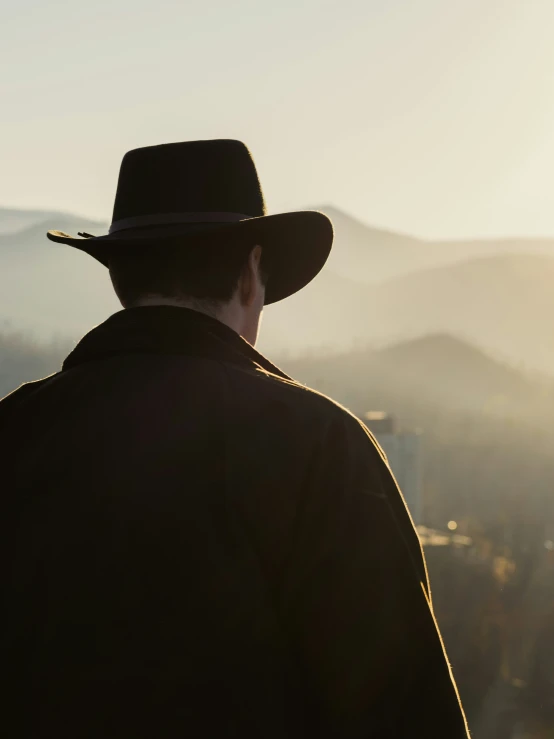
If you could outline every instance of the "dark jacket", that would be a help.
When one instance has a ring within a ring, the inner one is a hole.
[[[19,388],[0,403],[3,497],[1,584],[3,599],[1,645],[7,710],[1,712],[2,735],[30,739],[161,739],[183,737],[340,738],[466,737],[465,722],[434,619],[422,550],[410,518],[383,455],[366,428],[342,407],[289,379],[235,333],[214,319],[182,308],[148,307],[119,312],[84,337],[56,375]]]

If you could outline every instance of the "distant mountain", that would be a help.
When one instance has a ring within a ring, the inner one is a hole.
[[[368,283],[376,283],[415,271],[456,263],[472,258],[491,256],[499,254],[542,254],[554,256],[554,239],[521,238],[453,241],[431,241],[372,227],[332,206],[315,207],[325,213],[331,218],[335,227],[335,242],[327,267],[340,276]]]
[[[37,223],[47,220],[51,217],[62,215],[53,212],[42,210],[29,210],[5,208],[0,208],[0,234],[13,233],[23,230]]]
[[[323,362],[317,355],[297,359],[281,357],[280,363],[294,378],[334,398],[359,416],[369,410],[386,411],[394,415],[402,429],[422,431],[424,478],[424,522],[443,527],[450,518],[460,521],[467,517],[498,522],[499,510],[517,518],[523,510],[538,511],[540,516],[554,516],[550,490],[554,477],[553,444],[554,382],[552,378],[526,374],[504,365],[477,348],[448,335],[435,335],[374,350],[368,349],[327,356]]]
[[[373,410],[397,411],[409,419],[409,407],[424,413],[445,412],[469,413],[476,417],[512,420],[552,432],[551,420],[554,415],[554,379],[535,373],[531,375],[503,364],[476,347],[449,334],[436,334],[390,345],[380,349],[361,349],[327,355],[324,359],[317,355],[294,358],[278,355],[273,359],[296,379],[335,398],[357,413]],[[16,333],[0,329],[0,398],[23,382],[40,378],[58,370],[64,358],[72,348],[68,341],[38,342]],[[409,420],[417,422],[417,415]]]
[[[63,212],[44,210],[28,209],[0,208],[0,234],[15,234],[22,231],[29,230],[34,226],[41,224],[45,226],[46,230],[51,229],[63,230],[61,224],[74,226],[78,226],[78,230],[83,230],[84,224],[88,223],[104,229],[105,227],[98,223],[89,219]]]
[[[427,244],[413,237],[369,226],[339,209],[331,206],[321,206],[314,208],[323,212],[330,217],[334,225],[335,237],[332,251],[327,264],[327,268],[342,277],[360,281],[374,283],[435,263],[428,254]]]
[[[323,361],[319,357],[282,358],[281,365],[295,378],[340,400],[356,412],[381,408],[380,404],[386,401],[388,410],[409,400],[414,403],[458,411],[482,414],[493,417],[512,418],[549,427],[554,411],[554,379],[536,374],[530,375],[503,364],[471,344],[447,334],[436,334],[388,346],[379,350],[365,349],[327,356]]]
[[[335,209],[323,208],[333,217],[337,232],[337,245],[326,268],[305,290],[265,311],[260,347],[271,356],[285,351],[297,355],[310,351],[338,352],[371,345],[375,347],[432,333],[449,333],[467,340],[512,363],[554,373],[554,331],[550,328],[554,309],[554,257],[539,252],[552,250],[554,242],[533,240],[433,244],[402,235],[370,228]],[[73,233],[81,230],[105,234],[107,225],[68,214],[0,209],[0,324],[44,338],[55,336],[77,338],[119,308],[105,269],[99,263],[73,248],[47,241],[45,231],[53,227]],[[11,233],[1,233],[5,229],[25,220],[27,225]],[[483,258],[482,251],[496,249],[500,252]],[[417,266],[428,262],[434,266],[422,269]]]
[[[465,339],[512,363],[554,373],[554,328],[551,323],[554,312],[554,258],[540,255],[506,255],[469,260],[458,264],[415,272],[371,287],[352,282],[325,272],[304,290],[286,301],[267,308],[264,320],[261,347],[267,351],[288,351],[297,354],[303,350],[337,348],[347,349],[362,345],[382,346],[386,343],[418,337],[430,333],[450,333]]]
[[[62,213],[50,213],[45,220],[39,220],[14,233],[0,233],[0,325],[15,330],[21,330],[43,338],[55,336],[77,338],[119,307],[104,267],[91,258],[68,246],[53,243],[46,238],[46,231],[53,228],[72,233],[83,230],[94,233],[105,233],[107,225]],[[0,211],[0,229],[4,212]]]
[[[5,331],[0,328],[0,399],[23,383],[43,378],[59,370],[63,360],[72,348],[70,342],[64,341],[38,342],[16,332]]]

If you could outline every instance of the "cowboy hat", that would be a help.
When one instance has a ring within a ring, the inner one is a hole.
[[[108,234],[97,236],[81,232],[77,237],[58,231],[48,231],[47,235],[50,240],[79,248],[108,267],[112,253],[139,245],[156,247],[162,243],[172,242],[186,247],[205,243],[248,242],[261,245],[267,258],[268,276],[265,304],[274,303],[291,295],[305,286],[319,273],[328,257],[333,242],[333,227],[327,216],[317,211],[306,211],[267,215],[261,186],[252,156],[244,144],[234,140],[210,140],[158,145],[131,150],[124,156],[120,170],[112,221]]]

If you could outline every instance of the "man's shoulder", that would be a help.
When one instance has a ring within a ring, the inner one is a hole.
[[[258,368],[242,373],[239,367],[236,371],[237,381],[246,383],[249,391],[257,395],[287,404],[289,403],[301,412],[320,414],[332,417],[345,415],[356,421],[350,411],[326,395],[291,378],[273,373],[263,368]]]
[[[307,424],[322,433],[331,428],[348,437],[354,443],[364,444],[370,441],[376,445],[374,438],[364,424],[353,412],[330,397],[293,379],[280,376],[260,368],[253,372],[244,373],[242,382],[240,378],[242,374],[238,369],[237,383],[244,384],[253,404],[270,404],[272,408],[282,407],[289,418],[303,426]]]
[[[58,373],[53,374],[34,381],[30,381],[22,384],[6,395],[0,398],[0,410],[5,412],[9,408],[17,406],[45,384],[47,382],[53,379]]]

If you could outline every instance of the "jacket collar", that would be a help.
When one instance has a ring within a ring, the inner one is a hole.
[[[194,310],[171,306],[148,306],[119,311],[84,336],[64,362],[61,370],[65,371],[87,362],[119,355],[140,353],[175,354],[207,358],[228,362],[252,369],[261,369],[285,379],[291,379],[251,346],[248,342],[220,321]]]

